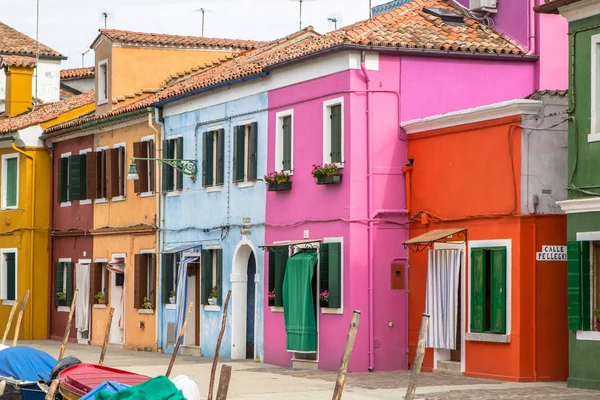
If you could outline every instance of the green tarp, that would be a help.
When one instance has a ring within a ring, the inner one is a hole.
[[[287,337],[287,350],[297,352],[316,352],[317,348],[317,335],[314,302],[313,303],[314,296],[312,286],[312,281],[317,260],[316,252],[311,251],[297,253],[287,260],[285,275],[283,285],[283,297],[284,315]]]
[[[128,388],[115,393],[107,391],[101,391],[95,395],[95,400],[144,400],[148,399],[159,400],[185,400],[184,396],[166,376],[159,376],[146,382]]]

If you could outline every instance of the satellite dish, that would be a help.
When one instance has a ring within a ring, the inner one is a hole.
[[[111,9],[104,8],[99,11],[99,20],[101,24],[101,26],[105,29],[107,29],[108,25],[108,23],[113,21],[114,19],[114,11]]]

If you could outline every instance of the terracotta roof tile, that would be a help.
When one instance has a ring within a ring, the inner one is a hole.
[[[246,50],[253,49],[267,42],[258,41],[218,38],[214,38],[165,34],[135,32],[131,31],[107,29],[100,29],[100,33],[94,42],[95,43],[103,36],[114,42],[126,44],[173,47],[197,48],[201,47],[230,48]]]
[[[60,70],[60,79],[63,80],[82,78],[90,78],[95,76],[95,67],[87,67],[85,68],[79,68]]]
[[[7,54],[32,55],[34,56],[39,51],[39,56],[46,56],[66,58],[58,52],[38,42],[26,35],[16,30],[1,22],[0,23],[0,53]]]
[[[0,134],[4,134],[17,131],[24,128],[43,123],[56,117],[63,113],[95,102],[94,89],[85,93],[67,98],[58,102],[45,104],[37,107],[32,111],[10,118],[4,118],[0,120]]]
[[[0,68],[5,67],[25,67],[34,68],[36,65],[36,58],[34,57],[14,55],[4,55],[0,54]]]

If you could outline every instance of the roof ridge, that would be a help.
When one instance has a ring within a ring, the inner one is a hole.
[[[66,59],[66,57],[57,51],[42,43],[32,38],[26,34],[0,21],[0,53],[10,55],[22,55],[36,56],[36,53],[43,57],[55,57],[57,58]]]

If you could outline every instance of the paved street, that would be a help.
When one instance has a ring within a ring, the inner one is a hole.
[[[228,398],[232,400],[241,399],[284,399],[289,400],[310,398],[312,400],[330,399],[333,391],[336,374],[331,372],[301,371],[280,368],[258,363],[242,361],[238,362],[225,361],[233,367],[230,389]],[[425,373],[420,376],[417,398],[434,400],[451,399],[574,399],[583,400],[600,399],[600,392],[567,389],[564,383],[540,383],[528,384],[508,383],[440,374]],[[349,375],[343,398],[352,400],[365,399],[398,400],[403,399],[410,374],[408,370],[392,372],[358,373]],[[112,347],[107,352],[105,365],[153,376],[164,374],[171,356],[165,354],[128,351]],[[179,356],[171,376],[187,375],[196,381],[199,385],[202,396],[206,397],[212,360],[208,358]],[[76,356],[85,362],[97,362],[100,352],[100,347],[68,344],[67,354]],[[57,357],[60,347],[60,342],[48,341],[24,342],[19,344],[35,347]]]

